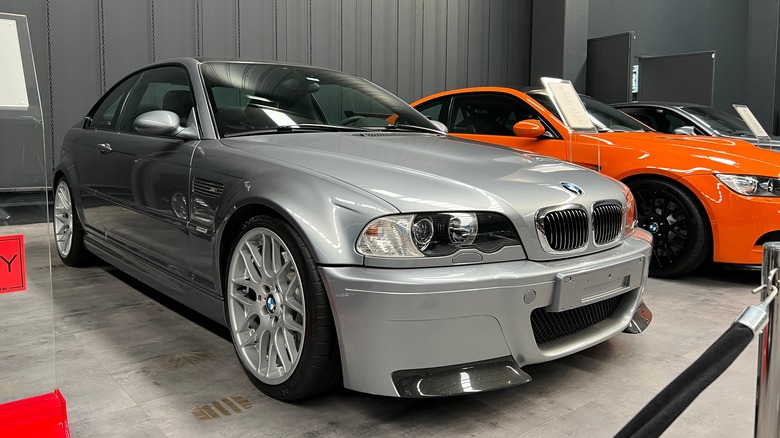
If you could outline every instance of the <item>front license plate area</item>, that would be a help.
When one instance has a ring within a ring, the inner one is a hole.
[[[641,257],[615,265],[598,268],[557,273],[552,303],[545,310],[552,312],[559,312],[598,302],[636,288],[640,285],[644,269],[645,257]]]

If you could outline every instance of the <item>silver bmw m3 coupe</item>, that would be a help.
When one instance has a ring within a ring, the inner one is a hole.
[[[186,58],[156,63],[130,74],[108,91],[81,122],[67,133],[54,179],[56,251],[67,266],[88,263],[91,253],[229,328],[239,361],[252,383],[269,396],[288,401],[313,396],[337,385],[379,395],[410,397],[445,396],[509,387],[531,380],[521,367],[570,355],[622,332],[640,333],[652,319],[642,297],[649,264],[651,237],[636,226],[633,196],[623,184],[566,162],[499,147],[449,138],[441,128],[386,91],[362,78],[312,66]]]

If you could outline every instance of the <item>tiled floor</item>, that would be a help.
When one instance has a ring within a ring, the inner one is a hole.
[[[419,400],[386,398],[342,390],[309,401],[287,404],[266,397],[253,387],[240,368],[226,330],[105,265],[79,269],[65,267],[56,259],[52,265],[53,298],[45,299],[47,254],[39,250],[29,262],[31,276],[38,275],[39,289],[0,298],[0,342],[0,402],[10,394],[18,394],[20,383],[35,381],[29,395],[51,391],[52,384],[60,388],[67,401],[71,432],[74,437],[150,436],[157,437],[239,436],[244,437],[341,437],[360,436],[419,437],[477,436],[482,437],[612,437],[635,413],[725,331],[745,306],[759,301],[749,290],[759,283],[758,272],[735,272],[718,268],[677,280],[650,279],[645,300],[654,313],[654,321],[645,333],[637,335],[622,334],[594,348],[555,362],[524,368],[535,380],[525,385],[506,390],[453,398]],[[755,395],[757,343],[755,339],[735,363],[676,420],[664,437],[752,437]],[[43,348],[39,356],[52,359],[29,364],[29,353]],[[35,295],[46,304],[34,309]],[[37,239],[46,239],[39,229]]]

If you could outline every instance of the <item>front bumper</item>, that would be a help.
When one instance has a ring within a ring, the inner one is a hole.
[[[488,369],[490,364],[517,376],[501,385],[487,384],[484,389],[525,383],[524,374],[514,373],[523,366],[552,360],[584,349],[601,342],[626,329],[641,306],[651,247],[649,234],[639,229],[636,234],[616,247],[596,254],[549,262],[520,261],[475,265],[410,269],[389,269],[358,267],[321,267],[320,271],[325,282],[338,333],[345,387],[359,391],[390,396],[448,395],[452,392],[410,394],[405,388],[412,380],[438,375],[433,370],[448,370],[450,376],[458,367]],[[611,316],[578,332],[538,345],[533,331],[531,317],[534,309],[545,308],[559,312],[609,299],[623,296]],[[464,384],[462,393],[475,389]],[[513,362],[514,370],[506,369]]]

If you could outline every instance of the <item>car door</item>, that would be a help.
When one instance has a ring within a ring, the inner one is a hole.
[[[188,281],[192,273],[187,224],[189,213],[189,177],[191,160],[198,141],[173,137],[144,135],[134,130],[133,123],[136,117],[148,111],[159,109],[175,112],[181,119],[181,125],[186,124],[193,107],[192,92],[186,71],[183,67],[171,65],[143,71],[128,95],[115,132],[108,133],[101,141],[96,165],[96,192],[101,201],[100,212],[109,242],[157,267]]]
[[[85,119],[83,126],[74,129],[70,132],[77,131],[75,135],[69,135],[68,140],[63,147],[68,149],[67,153],[72,157],[71,161],[78,164],[73,166],[74,181],[70,181],[72,187],[78,190],[80,202],[83,210],[82,222],[90,231],[104,234],[105,230],[99,210],[101,198],[97,196],[98,189],[97,161],[105,142],[114,135],[118,126],[120,113],[128,94],[140,75],[134,75],[125,79],[113,87],[93,108]]]
[[[419,111],[430,118],[446,124],[450,135],[467,139],[517,148],[567,160],[567,153],[564,142],[557,133],[538,112],[529,105],[516,97],[500,93],[467,93],[433,100],[418,106]],[[530,119],[539,120],[547,130],[544,135],[534,138],[516,136],[513,131],[514,123]]]

